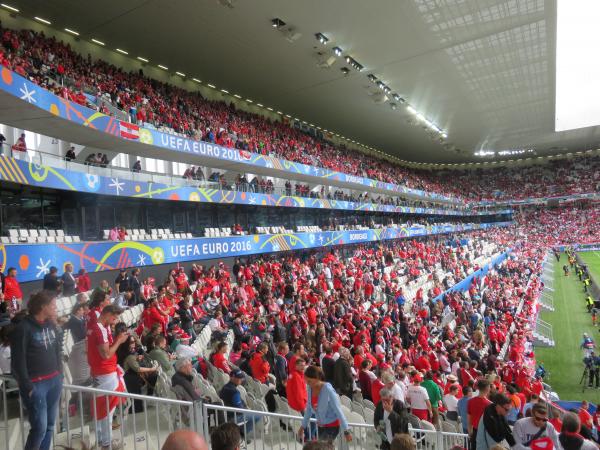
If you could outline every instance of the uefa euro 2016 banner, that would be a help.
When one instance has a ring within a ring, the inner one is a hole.
[[[234,204],[263,206],[308,208],[413,214],[427,214],[473,216],[489,214],[483,211],[463,211],[383,205],[371,203],[360,203],[337,200],[315,199],[296,196],[239,192],[189,186],[173,186],[165,184],[103,176],[31,163],[6,156],[0,156],[0,179],[26,185],[97,194],[141,198],[223,204]],[[495,213],[510,214],[512,210],[505,210]],[[86,166],[75,164],[83,170]]]
[[[401,228],[390,228],[350,231],[262,235],[236,236],[224,238],[201,238],[166,240],[130,241],[109,241],[55,244],[28,244],[0,245],[0,267],[3,272],[10,267],[17,268],[19,281],[23,282],[41,279],[48,271],[51,266],[57,266],[61,272],[67,263],[72,263],[76,271],[83,267],[89,272],[96,272],[121,268],[146,266],[218,258],[285,251],[294,251],[348,244],[356,244],[437,234],[483,229],[495,226],[509,226],[511,222],[490,224],[473,224]]]
[[[56,116],[80,125],[121,138],[170,150],[228,161],[249,164],[248,171],[252,172],[252,166],[272,168],[298,174],[308,175],[328,180],[332,180],[379,188],[399,193],[409,193],[426,198],[451,201],[455,203],[463,203],[458,200],[438,194],[418,190],[357,176],[350,175],[323,168],[301,164],[282,159],[220,146],[213,144],[194,140],[128,123],[57,96],[4,67],[2,67],[0,79],[0,89]],[[205,165],[198,161],[197,165]]]

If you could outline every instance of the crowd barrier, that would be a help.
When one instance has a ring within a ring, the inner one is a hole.
[[[64,384],[54,431],[53,448],[91,448],[96,445],[98,433],[103,432],[108,424],[104,421],[95,419],[93,412],[99,403],[108,401],[108,396],[118,397],[123,401],[115,408],[114,421],[110,424],[112,440],[130,450],[159,450],[170,432],[179,429],[193,429],[210,441],[210,430],[227,421],[235,422],[245,434],[245,449],[250,450],[301,450],[302,444],[296,438],[302,419],[299,415],[280,414],[257,409],[251,410],[239,409],[201,402],[178,401],[172,391],[156,392],[162,397],[154,397],[108,391],[89,387],[69,385]],[[29,427],[25,411],[17,394],[18,390],[10,376],[0,375],[2,396],[2,414],[0,424],[0,443],[10,450],[23,450]],[[353,437],[351,442],[346,442],[341,432],[335,442],[336,449],[343,450],[373,449],[380,445],[381,439],[380,431],[358,414],[350,413],[348,422]],[[409,431],[417,443],[417,449],[448,449],[456,447],[467,448],[468,435],[452,431],[410,427]],[[318,437],[318,428],[312,425],[307,432],[309,436]]]

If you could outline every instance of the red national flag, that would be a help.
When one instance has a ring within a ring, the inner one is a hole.
[[[250,160],[251,158],[251,153],[248,151],[244,150],[240,150],[240,154],[242,158],[246,160]]]
[[[139,139],[139,127],[138,125],[122,121],[120,121],[120,133],[121,137],[128,139]]]

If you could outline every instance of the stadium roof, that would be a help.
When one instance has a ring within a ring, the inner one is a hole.
[[[55,28],[77,31],[84,40],[96,39],[113,48],[127,51],[131,57],[143,56],[153,66],[160,65],[231,92],[356,141],[410,161],[437,162],[481,161],[472,154],[479,150],[535,149],[538,155],[595,148],[600,139],[597,127],[554,133],[556,0],[342,0],[265,0],[255,1],[233,0],[106,0],[99,2],[67,0],[10,0],[25,16],[47,18]],[[431,123],[429,127],[406,108],[408,104]],[[346,63],[345,56],[364,67],[360,71]],[[330,40],[323,45],[314,34],[321,33]],[[389,87],[388,100],[381,103],[384,87]],[[332,60],[334,46],[341,48],[341,55]],[[394,100],[393,93],[407,101]],[[368,79],[371,74],[378,79],[374,82]],[[273,26],[274,18],[282,21]]]

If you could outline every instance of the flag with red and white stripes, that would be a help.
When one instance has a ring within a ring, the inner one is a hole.
[[[127,123],[129,122],[120,121],[120,136],[127,139],[135,139],[135,140],[139,139],[139,127],[137,124]]]

